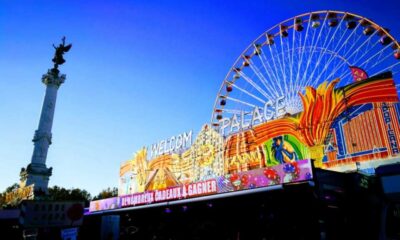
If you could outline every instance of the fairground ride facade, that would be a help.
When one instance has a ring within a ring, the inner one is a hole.
[[[359,170],[371,171],[381,165],[399,161],[400,121],[399,84],[400,60],[400,45],[387,29],[367,18],[353,13],[337,11],[318,11],[295,16],[272,27],[258,37],[240,54],[223,81],[215,101],[210,124],[205,124],[195,138],[192,130],[136,151],[132,159],[121,164],[119,194],[116,198],[92,202],[90,212],[206,197],[238,192],[244,193],[289,183],[313,181],[313,167],[343,172]]]

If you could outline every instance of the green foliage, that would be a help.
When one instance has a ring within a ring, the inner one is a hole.
[[[98,195],[93,198],[93,200],[98,200],[108,198],[114,197],[118,196],[118,189],[115,187],[111,189],[109,186],[108,188],[101,191]]]
[[[88,206],[91,199],[91,195],[86,190],[82,190],[78,188],[66,189],[62,187],[57,186],[53,186],[53,187],[48,188],[48,196],[51,200],[58,201],[83,201],[85,202],[85,206]]]
[[[15,183],[14,184],[6,188],[6,190],[2,193],[8,193],[13,191],[17,189],[18,187],[19,189],[19,184]]]

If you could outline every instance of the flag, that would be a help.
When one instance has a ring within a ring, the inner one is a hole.
[[[364,80],[368,78],[368,74],[362,69],[354,66],[350,66],[350,68],[354,81],[356,82]]]

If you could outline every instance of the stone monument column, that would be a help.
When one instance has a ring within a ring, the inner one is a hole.
[[[28,186],[33,184],[35,195],[47,193],[47,190],[49,178],[52,174],[52,168],[47,168],[46,161],[48,150],[52,142],[52,128],[56,102],[58,89],[64,82],[66,77],[65,74],[59,74],[58,66],[64,63],[63,54],[71,49],[71,44],[66,46],[65,45],[65,36],[62,43],[57,48],[53,45],[56,51],[53,61],[55,66],[42,76],[42,81],[46,86],[46,90],[41,112],[38,128],[35,132],[33,139],[34,144],[34,148],[30,164],[28,164],[27,168],[22,168],[20,174],[20,187]]]

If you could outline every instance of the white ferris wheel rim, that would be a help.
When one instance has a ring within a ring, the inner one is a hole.
[[[257,76],[261,80],[262,76],[259,76],[258,70],[254,70],[251,62],[253,57],[255,56],[255,49],[262,49],[268,40],[268,37],[272,34],[274,39],[278,37],[277,42],[280,40],[282,51],[284,47],[282,40],[282,31],[287,31],[292,30],[293,36],[293,48],[294,44],[296,20],[301,19],[300,25],[304,25],[307,24],[307,34],[309,30],[311,23],[315,21],[314,16],[318,16],[317,21],[323,21],[321,28],[326,26],[326,21],[332,20],[329,16],[333,14],[338,21],[340,20],[339,25],[342,26],[344,22],[349,20],[356,21],[357,23],[350,35],[345,42],[349,39],[351,35],[356,34],[359,40],[362,37],[357,34],[355,29],[360,28],[372,27],[374,30],[372,35],[368,35],[368,40],[365,40],[363,44],[368,43],[373,36],[377,34],[380,36],[387,36],[390,40],[390,45],[384,46],[382,52],[391,46],[395,51],[399,51],[400,46],[396,39],[390,34],[388,30],[382,27],[372,20],[357,14],[342,11],[325,10],[321,11],[317,11],[301,14],[285,20],[273,26],[258,36],[238,57],[228,72],[223,81],[216,97],[211,118],[211,124],[217,127],[219,126],[219,121],[218,116],[229,109],[225,109],[225,105],[220,104],[222,100],[227,101],[225,100],[233,101],[240,104],[247,105],[250,107],[259,107],[256,105],[251,104],[230,97],[231,94],[226,89],[228,85],[236,89],[258,101],[264,101],[260,97],[243,88],[235,85],[236,81],[231,80],[233,72],[240,77],[245,78],[247,77],[246,81],[251,85],[261,92],[262,95],[266,95],[264,90],[260,89],[258,85],[253,82],[249,77],[244,75],[241,71],[247,67],[239,64],[241,63],[248,62],[250,66]],[[339,68],[345,64],[349,66],[352,65],[345,56],[342,56],[333,50],[327,49],[321,51],[325,53],[330,53],[334,58],[336,57],[344,63]],[[271,45],[269,45],[271,56],[278,56],[277,61],[281,66],[285,64],[286,59],[277,55],[273,55],[271,48]],[[304,46],[300,42],[300,47],[309,47],[314,54],[315,49],[321,48],[318,46],[306,46],[307,36],[304,37]],[[280,88],[282,83],[282,79],[278,79],[278,73],[274,78],[276,79],[277,86],[270,85],[270,88]],[[287,50],[292,51],[292,64],[293,62],[293,56],[296,52],[292,49],[289,49],[289,45]],[[311,63],[312,57],[307,60],[307,68]],[[286,71],[281,69],[283,77],[286,78]],[[376,54],[368,59],[367,64],[375,57]],[[382,69],[381,72],[392,69],[395,66],[391,66],[392,68]],[[319,35],[317,41],[318,42],[323,29],[320,29]],[[314,38],[316,33],[315,32],[311,43],[314,43]],[[240,109],[238,110],[233,109],[232,111],[240,112]],[[325,15],[320,20],[319,15]],[[259,51],[257,55],[258,56],[262,53],[264,52]],[[336,26],[336,29],[332,36],[338,31]],[[289,68],[292,75],[293,65],[292,68]],[[346,33],[342,33],[342,38],[344,37]],[[268,72],[267,67],[264,66],[266,72]],[[277,54],[284,54],[284,51],[283,51]],[[300,71],[300,67],[297,71],[298,75]],[[327,46],[328,46],[332,40],[331,38]],[[333,70],[329,76],[332,77]],[[285,79],[283,83],[288,84]],[[303,50],[300,57],[303,57]],[[292,76],[290,76],[290,81],[292,81]],[[249,55],[249,52],[253,52],[254,53]],[[348,72],[347,75],[342,77],[348,77]],[[395,64],[397,66],[400,61]],[[292,89],[294,93],[296,89]],[[327,40],[325,39],[324,46]],[[269,86],[263,85],[267,88]],[[331,31],[328,26],[329,32]],[[318,60],[321,58],[319,55]],[[315,68],[312,73],[314,74]],[[304,76],[300,79],[303,80]],[[264,41],[261,39],[267,39]],[[274,58],[270,58],[274,61]],[[285,43],[289,44],[288,41]],[[327,66],[331,63],[330,61]],[[283,92],[282,89],[279,91]],[[292,97],[295,98],[294,94]],[[257,48],[259,44],[259,48]],[[338,70],[337,65],[336,68]]]

